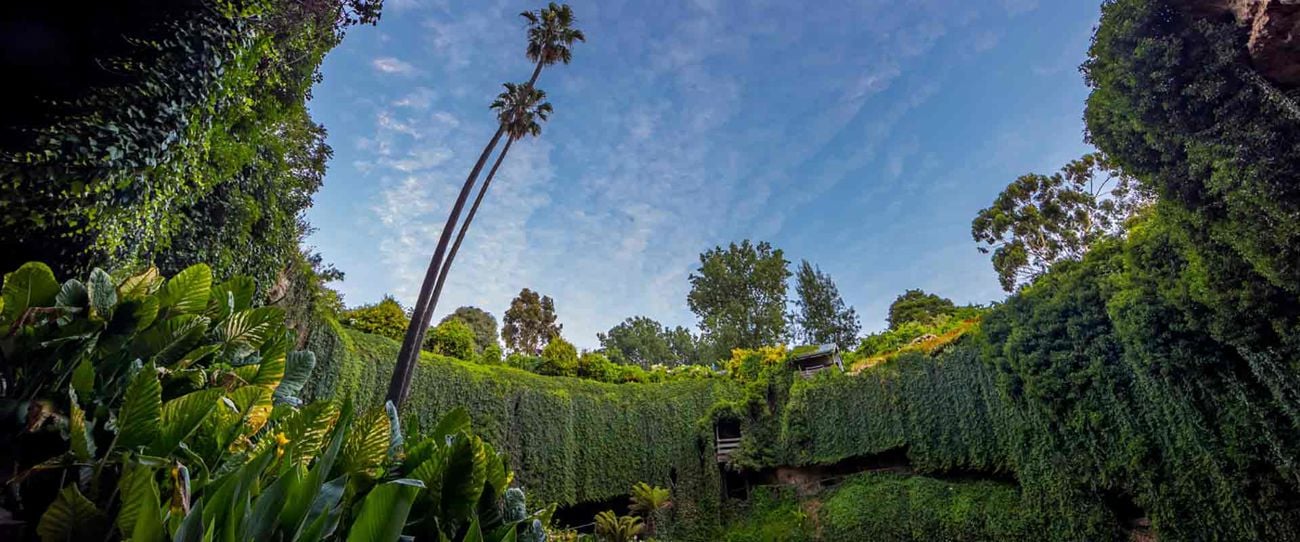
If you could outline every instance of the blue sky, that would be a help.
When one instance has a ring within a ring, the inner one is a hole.
[[[597,346],[595,335],[631,315],[647,315],[668,325],[695,325],[685,302],[689,277],[703,249],[747,238],[772,241],[795,264],[806,258],[830,274],[870,331],[882,327],[889,302],[905,289],[919,287],[964,302],[989,302],[1003,297],[986,256],[978,253],[968,231],[971,218],[1018,174],[1052,171],[1089,150],[1083,142],[1082,108],[1088,91],[1078,74],[1101,3],[1094,0],[887,0],[795,2],[697,0],[654,2],[606,0],[572,2],[588,43],[577,45],[572,65],[547,68],[539,81],[556,110],[539,139],[517,142],[493,185],[448,279],[438,317],[460,305],[477,305],[499,316],[523,286],[553,296],[565,336],[583,348]],[[519,12],[543,5],[538,1],[388,0],[379,26],[354,29],[327,58],[310,109],[327,128],[335,154],[309,219],[318,230],[308,241],[348,275],[338,286],[350,306],[374,301],[389,292],[410,306],[452,199],[495,125],[487,106],[505,81],[522,81],[530,75]]]

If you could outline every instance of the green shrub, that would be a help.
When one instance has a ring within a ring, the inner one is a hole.
[[[578,358],[577,376],[603,382],[617,382],[616,375],[617,368],[607,357],[597,352],[585,352]]]
[[[577,350],[571,343],[559,337],[555,337],[542,349],[541,362],[535,370],[540,374],[554,376],[577,376],[579,363]]]
[[[472,362],[475,358],[475,335],[468,325],[459,319],[453,318],[443,322],[431,330],[425,341],[424,349],[434,353]]]
[[[391,296],[386,295],[382,300],[377,303],[362,306],[344,311],[340,317],[340,323],[357,330],[386,337],[395,340],[401,341],[404,337],[410,321],[405,309]]]

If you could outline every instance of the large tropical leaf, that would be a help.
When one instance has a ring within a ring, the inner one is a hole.
[[[258,350],[262,345],[275,334],[283,330],[283,311],[276,307],[262,307],[234,313],[217,327],[218,339],[223,342],[235,357],[243,356]]]
[[[210,389],[191,393],[164,403],[161,412],[161,429],[149,448],[151,454],[159,456],[169,455],[192,433],[198,428],[217,406],[223,390],[217,389]]]
[[[289,540],[308,542],[327,539],[336,529],[340,519],[343,508],[341,504],[347,485],[348,477],[341,476],[323,485],[315,495],[307,512],[304,523],[300,532]]]
[[[198,346],[207,330],[208,319],[197,315],[183,315],[165,319],[142,333],[136,343],[135,354],[141,357],[152,359],[158,366],[170,366]]]
[[[343,473],[373,479],[378,476],[380,468],[385,462],[389,445],[389,421],[385,411],[374,410],[359,420],[358,424],[351,432],[344,446],[339,462]]]
[[[255,283],[249,276],[238,276],[212,287],[206,314],[218,323],[233,314],[250,308],[255,290]]]
[[[261,361],[257,372],[249,378],[250,384],[264,387],[272,391],[277,389],[286,372],[287,357],[291,342],[288,333],[282,333],[269,338],[263,343],[257,356]]]
[[[160,304],[160,308],[167,310],[169,314],[197,314],[202,312],[206,309],[210,297],[212,277],[211,269],[205,264],[196,264],[176,274],[164,284],[157,294]]]
[[[443,475],[441,506],[441,517],[451,521],[462,521],[471,515],[484,489],[486,477],[487,456],[482,441],[478,437],[462,433],[455,437],[447,450]]]
[[[420,490],[425,486],[418,480],[410,479],[400,479],[378,485],[366,496],[349,532],[347,540],[351,542],[392,542],[398,540],[405,525],[411,506]]]
[[[117,421],[118,433],[116,441],[118,447],[129,449],[149,444],[158,437],[162,415],[161,388],[155,367],[150,364],[142,367],[136,372],[128,385]]]
[[[246,525],[246,531],[242,534],[246,536],[248,540],[270,540],[280,524],[281,511],[286,505],[288,498],[307,475],[306,463],[297,463],[290,466],[289,469],[262,491],[253,502]]]
[[[284,452],[290,461],[309,463],[322,449],[329,434],[339,416],[339,410],[333,402],[319,401],[308,405],[296,411],[284,420],[281,427],[288,442]]]
[[[283,375],[274,393],[274,399],[284,400],[296,396],[306,384],[312,373],[316,362],[314,353],[307,351],[296,351],[286,355]]]
[[[49,267],[40,262],[29,262],[4,276],[3,286],[0,290],[0,295],[3,299],[3,306],[0,310],[0,321],[11,323],[15,321],[30,307],[44,307],[53,305],[60,287]]]
[[[243,435],[251,435],[261,429],[266,423],[273,408],[271,390],[262,387],[252,386],[245,386],[231,392],[228,396],[241,414],[241,420],[243,424],[242,431]]]
[[[92,316],[106,320],[110,318],[117,303],[117,297],[116,286],[108,273],[96,267],[92,272],[86,285],[91,309]]]
[[[76,279],[71,279],[64,282],[55,298],[55,306],[64,308],[75,309],[82,309],[90,305],[90,300],[89,293],[85,284]]]
[[[162,523],[158,488],[152,469],[139,463],[128,463],[119,482],[122,506],[117,519],[117,525],[124,537],[135,541],[152,542],[162,538]]]
[[[95,369],[90,357],[84,357],[76,366],[71,376],[71,383],[73,390],[82,395],[89,396],[93,393],[95,381]]]
[[[301,533],[305,526],[310,513],[322,513],[328,503],[321,502],[318,495],[337,481],[346,487],[347,477],[342,476],[328,484],[325,483],[326,478],[331,472],[352,422],[353,411],[350,403],[345,403],[340,412],[328,445],[310,470],[306,479],[297,488],[283,512],[282,522],[287,526],[298,526],[292,531]]]
[[[94,458],[95,450],[95,444],[85,420],[85,414],[79,405],[76,390],[69,390],[70,408],[68,417],[71,448],[74,457],[80,462],[88,462]]]
[[[429,437],[440,443],[445,443],[451,437],[461,433],[471,433],[471,419],[467,410],[462,407],[459,407],[446,414],[435,427]]]
[[[37,533],[43,542],[61,542],[88,539],[102,535],[106,517],[90,500],[80,493],[75,484],[70,484],[61,491],[58,496],[41,517],[37,529]]]
[[[151,295],[157,291],[163,280],[157,268],[152,266],[139,274],[128,278],[122,281],[117,288],[117,294],[120,299],[137,299]]]

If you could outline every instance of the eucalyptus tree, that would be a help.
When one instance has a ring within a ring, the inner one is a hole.
[[[401,406],[409,392],[410,381],[436,302],[434,292],[438,287],[440,274],[444,266],[444,258],[465,203],[474,185],[496,146],[507,130],[507,124],[502,122],[485,147],[465,181],[444,225],[437,245],[426,272],[413,312],[411,323],[401,346],[388,393],[387,399]],[[568,64],[572,57],[572,47],[576,42],[585,41],[585,35],[573,26],[576,21],[571,7],[553,2],[543,9],[521,13],[528,26],[526,56],[535,63],[535,68],[524,88],[532,89],[544,67],[560,62]]]

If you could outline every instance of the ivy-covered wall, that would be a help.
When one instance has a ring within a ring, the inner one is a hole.
[[[470,412],[477,433],[509,455],[519,481],[532,496],[563,506],[619,498],[628,494],[633,483],[641,481],[673,488],[673,505],[664,534],[679,540],[708,540],[719,524],[722,489],[719,472],[713,458],[712,428],[702,423],[715,400],[735,394],[738,389],[726,379],[686,380],[656,384],[610,384],[575,378],[542,376],[510,367],[479,365],[425,352],[415,374],[411,397],[405,408],[408,421],[427,427],[453,408],[464,407]],[[396,341],[343,328],[328,319],[314,329],[307,345],[318,356],[316,375],[303,393],[310,398],[350,398],[362,407],[381,406],[399,346]]]

